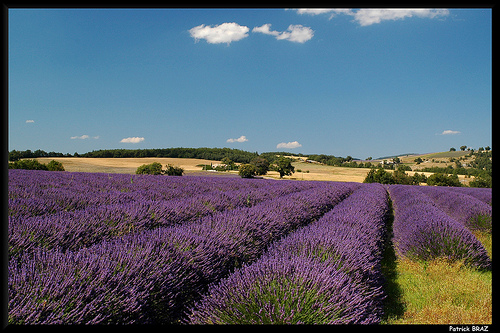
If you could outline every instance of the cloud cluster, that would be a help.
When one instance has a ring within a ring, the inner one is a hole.
[[[83,135],[81,136],[73,136],[69,138],[72,139],[79,139],[83,140],[88,139],[91,137],[89,135]],[[99,139],[99,136],[95,136],[91,138],[93,138],[94,139]]]
[[[373,9],[365,8],[354,11],[353,9],[312,9],[302,8],[297,10],[298,14],[318,15],[323,14],[330,14],[330,19],[337,14],[344,14],[353,16],[355,22],[362,26],[366,26],[379,23],[388,20],[399,20],[412,17],[428,18],[432,19],[437,17],[441,17],[449,15],[449,9],[432,9],[418,8],[414,9],[408,8],[391,8]]]
[[[278,31],[274,31],[270,30],[271,24],[265,24],[261,26],[253,28],[252,32],[258,32],[269,35],[275,36],[277,40],[287,40],[293,42],[303,43],[309,40],[314,36],[314,32],[311,28],[300,25],[289,25],[287,31],[280,32]]]
[[[231,138],[226,141],[230,143],[237,142],[245,142],[249,140],[245,137],[247,136],[240,136],[240,137],[236,139],[232,138]]]
[[[35,123],[35,121],[33,120],[26,120],[26,123]]]
[[[443,135],[454,135],[462,133],[459,131],[449,130],[445,130],[440,134]]]
[[[287,143],[283,142],[278,144],[276,147],[277,148],[286,148],[291,149],[298,148],[302,146],[298,141],[292,141],[294,142],[289,142]]]
[[[125,138],[120,141],[122,143],[133,143],[133,144],[141,142],[145,140],[145,138],[143,137],[127,137],[129,138]]]
[[[213,44],[225,43],[229,44],[234,41],[238,41],[248,36],[249,28],[238,24],[233,22],[234,23],[223,23],[219,25],[213,26],[206,26],[203,24],[195,27],[189,30],[190,35],[197,41],[201,39],[205,39],[208,43]]]
[[[190,35],[194,38],[196,42],[203,38],[207,43],[214,44],[226,43],[228,45],[234,41],[238,41],[249,36],[248,32],[250,31],[249,27],[240,25],[233,22],[231,23],[223,23],[219,25],[209,26],[203,24],[195,27],[189,30]],[[309,40],[314,36],[314,32],[311,28],[300,25],[289,25],[288,29],[282,32],[270,30],[271,24],[265,24],[261,26],[253,28],[252,32],[257,32],[275,36],[277,40],[287,40],[292,42],[303,43]]]

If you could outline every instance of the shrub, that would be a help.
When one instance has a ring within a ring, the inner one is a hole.
[[[182,176],[184,172],[184,169],[168,164],[166,165],[166,169],[163,173],[170,176]]]
[[[25,159],[23,160],[18,160],[14,162],[9,163],[8,168],[11,169],[17,169],[36,170],[46,170],[47,172],[48,168],[47,165],[41,163],[36,160],[32,159]]]
[[[161,164],[157,162],[154,162],[150,164],[145,164],[138,167],[136,171],[136,174],[143,174],[158,175],[162,174],[162,168]]]
[[[394,184],[394,179],[390,173],[381,168],[375,169],[377,168],[372,168],[369,172],[364,181],[362,182],[367,183],[371,183],[390,184]]]
[[[239,168],[239,172],[238,174],[243,178],[251,178],[256,175],[256,169],[254,165],[250,164],[241,164]]]
[[[427,184],[431,186],[435,185],[436,186],[454,186],[459,187],[463,185],[461,185],[457,175],[447,175],[440,173],[435,173],[427,178]]]
[[[62,163],[59,162],[54,160],[52,160],[48,163],[47,167],[49,171],[65,171],[64,167],[63,167]]]

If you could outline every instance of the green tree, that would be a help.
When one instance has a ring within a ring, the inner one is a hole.
[[[8,168],[11,169],[17,169],[36,170],[44,170],[48,171],[48,169],[47,165],[41,163],[36,160],[32,159],[22,159],[24,160],[20,160],[13,162],[9,163]]]
[[[182,176],[184,172],[184,169],[168,164],[166,165],[166,169],[163,173],[170,176]]]
[[[427,181],[427,177],[423,174],[415,173],[412,177],[412,184],[417,185],[419,185],[421,183],[426,183]]]
[[[235,164],[230,158],[226,157],[224,157],[221,161],[221,163],[226,165],[226,166],[224,171],[228,170],[232,170],[236,169],[236,165]]]
[[[390,173],[386,171],[382,168],[371,168],[363,182],[366,183],[370,183],[391,184],[395,184],[394,179]]]
[[[477,176],[476,176],[474,180],[472,180],[469,184],[470,187],[491,188],[492,188],[492,177],[486,172],[482,172]]]
[[[62,163],[59,162],[54,160],[52,160],[47,164],[48,171],[65,171],[65,170]]]
[[[427,178],[427,184],[431,186],[451,186],[458,187],[462,186],[458,178],[458,175],[454,174],[450,175],[446,175],[441,173],[435,173]]]
[[[256,173],[256,169],[254,165],[250,164],[241,164],[239,168],[239,170],[238,174],[243,178],[250,178],[254,177]]]
[[[468,147],[464,145],[460,147],[461,152],[462,151],[466,151],[464,150]]]
[[[162,166],[161,164],[157,162],[154,162],[150,164],[146,164],[139,166],[136,170],[136,174],[144,174],[157,175],[161,175],[162,173]]]
[[[282,156],[281,155],[276,162],[275,169],[279,172],[280,176],[280,178],[282,178],[286,175],[287,176],[291,175],[295,170],[293,166],[291,164],[291,159]]]
[[[249,163],[255,166],[257,176],[258,175],[264,175],[268,172],[270,164],[268,160],[262,157],[257,157],[253,159],[251,159],[253,160]]]

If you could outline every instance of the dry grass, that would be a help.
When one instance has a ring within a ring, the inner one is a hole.
[[[94,158],[72,157],[64,157],[58,158],[49,157],[45,158],[37,158],[38,161],[45,164],[49,163],[52,159],[62,163],[66,171],[73,172],[85,172],[116,173],[135,174],[136,169],[143,164],[150,164],[154,162],[159,162],[164,166],[167,164],[171,164],[183,168],[186,174],[193,173],[193,172],[200,173],[202,168],[195,166],[200,164],[221,163],[218,161],[198,159],[178,158]]]
[[[170,164],[183,168],[186,175],[214,175],[214,173],[203,171],[196,165],[215,163],[220,163],[220,161],[182,158],[96,158],[70,157],[63,157],[57,158],[48,157],[44,158],[36,158],[39,162],[48,164],[52,159],[62,163],[66,171],[73,172],[125,173],[126,174],[134,174],[137,168],[142,165],[158,162],[164,166]],[[299,158],[293,157],[296,161],[291,164],[295,167],[295,172],[290,176],[285,176],[284,179],[301,180],[333,181],[344,182],[363,182],[370,169],[368,168],[355,168],[331,166],[314,163],[307,163],[303,161],[306,157]],[[263,178],[279,179],[279,173],[274,171],[269,171]],[[467,184],[472,178],[466,178],[462,175],[458,175],[459,178],[462,183]],[[445,166],[448,164],[430,163],[422,163],[421,166],[431,166],[431,164],[435,164],[439,166]],[[401,158],[414,160],[415,156],[410,156]],[[414,175],[415,171],[408,171],[407,174]],[[425,172],[424,174],[428,177],[433,173]],[[230,174],[228,173],[217,173],[217,175]],[[231,173],[233,176],[237,174],[237,171]],[[449,152],[452,153],[465,153],[463,152]],[[376,165],[377,161],[371,161]]]
[[[366,168],[358,168],[338,167],[311,163],[299,162],[297,161],[292,163],[295,169],[295,173],[290,176],[286,176],[282,179],[305,180],[336,181],[341,182],[363,182],[370,169]],[[265,177],[266,178],[270,178],[279,179],[279,173],[274,171],[269,171]],[[301,172],[296,171],[301,169]]]

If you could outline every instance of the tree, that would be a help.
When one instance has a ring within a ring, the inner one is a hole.
[[[136,174],[144,174],[157,175],[161,175],[162,173],[162,166],[161,164],[157,162],[154,162],[150,164],[146,164],[139,166],[136,170]]]
[[[17,169],[36,170],[44,170],[48,171],[48,169],[47,165],[41,163],[36,160],[32,159],[22,159],[24,160],[20,160],[13,162],[9,163],[8,166],[9,169]]]
[[[169,164],[166,165],[166,170],[161,173],[171,176],[182,176],[184,172],[184,169]]]
[[[291,159],[282,156],[281,155],[276,162],[275,169],[279,172],[280,176],[280,178],[282,178],[286,175],[287,176],[291,175],[295,170],[293,166],[291,164]]]
[[[64,167],[63,167],[62,163],[59,162],[54,160],[52,160],[47,164],[48,171],[65,171]]]
[[[254,165],[250,164],[241,164],[239,168],[239,170],[238,174],[243,178],[252,178],[254,177],[256,173],[256,169]]]
[[[257,176],[258,175],[264,175],[268,172],[270,164],[268,160],[262,157],[257,157],[253,159],[252,160],[250,163],[251,164],[255,167]]]
[[[21,152],[16,150],[13,150],[9,152],[8,159],[10,161],[17,161],[21,159],[22,158],[22,154]]]
[[[384,168],[378,167],[380,168],[371,168],[363,182],[366,183],[371,183],[390,184],[394,184],[394,180],[391,174],[383,169]]]
[[[454,174],[450,175],[446,175],[441,173],[435,173],[427,178],[427,184],[431,186],[451,186],[458,187],[462,186],[458,178],[458,175]]]
[[[483,172],[476,176],[475,179],[470,182],[469,185],[471,187],[488,188],[492,188],[492,178],[487,172]]]
[[[455,151],[457,150],[453,147],[452,146],[449,150],[451,153],[451,151]]]
[[[224,171],[228,170],[232,170],[236,169],[236,165],[235,164],[232,160],[227,157],[224,157],[221,161],[221,163],[226,165],[225,169]]]
[[[460,147],[461,152],[462,151],[466,151],[464,150],[468,147],[464,145]]]

